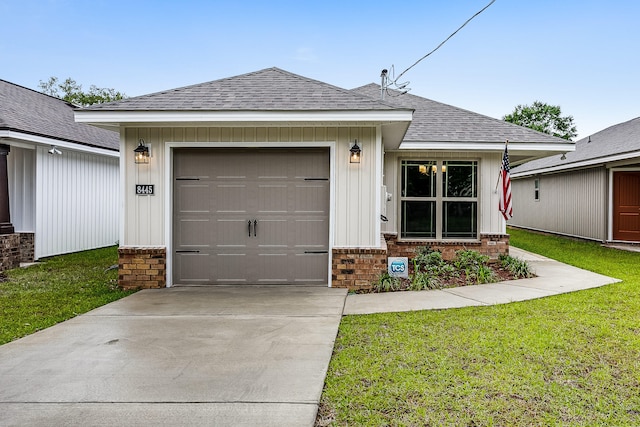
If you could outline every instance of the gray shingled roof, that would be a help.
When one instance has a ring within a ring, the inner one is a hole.
[[[397,110],[398,107],[322,82],[297,75],[274,67],[233,77],[126,99],[110,103],[95,105],[83,109],[90,111],[263,111],[294,111]]]
[[[76,123],[74,117],[74,106],[64,101],[0,79],[0,130],[7,130],[39,136],[95,147],[119,151],[119,133],[80,123]]]
[[[389,91],[384,100],[391,104],[415,109],[412,122],[404,138],[405,142],[503,142],[507,141],[516,143],[567,143],[567,141],[517,125],[415,95],[407,94],[402,95],[394,91]],[[374,98],[380,99],[380,86],[374,83],[354,89],[352,91]]]
[[[587,161],[595,161],[615,155],[630,153],[630,157],[634,156],[632,153],[640,151],[640,117],[609,127],[590,136],[583,138],[576,142],[576,150],[573,152],[566,153],[566,159],[561,161],[561,156],[554,156],[532,161],[517,167],[512,170],[513,173],[519,173],[555,167],[567,167],[574,163],[581,163]],[[640,155],[636,154],[635,156],[640,162]]]

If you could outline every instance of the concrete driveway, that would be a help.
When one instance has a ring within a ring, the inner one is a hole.
[[[315,287],[272,286],[256,287],[225,287],[188,287],[143,291],[22,339],[0,346],[0,425],[61,426],[209,425],[222,426],[312,426],[337,332],[346,296],[346,290]]]

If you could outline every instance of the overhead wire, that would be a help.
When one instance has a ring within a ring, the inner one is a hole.
[[[435,48],[419,59],[417,61],[402,72],[395,79],[395,75],[391,82],[394,86],[403,86],[403,89],[408,83],[408,82],[401,85],[398,85],[397,82],[403,75],[419,63],[428,57],[439,49],[450,39],[469,23],[471,21],[486,10],[488,8],[495,2],[495,0],[491,0],[487,5],[477,12],[466,21],[457,29],[444,40]]]

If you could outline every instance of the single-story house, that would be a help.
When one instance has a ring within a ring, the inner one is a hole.
[[[119,133],[75,122],[74,117],[75,106],[62,100],[0,79],[0,182],[0,205],[9,207],[3,222],[6,226],[2,238],[18,240],[9,247],[19,246],[19,256],[12,250],[11,262],[1,264],[6,268],[11,268],[21,261],[27,262],[54,255],[113,245],[117,243],[120,217],[119,154]]]
[[[512,170],[512,191],[513,203],[519,207],[508,224],[519,227],[604,242],[640,242],[640,117],[617,124],[577,141],[575,151],[529,162]]]
[[[468,247],[495,256],[508,250],[505,222],[498,210],[498,195],[495,188],[507,139],[513,164],[574,149],[572,143],[535,131],[416,96],[390,92],[382,101],[380,86],[371,85],[349,90],[273,68],[237,76],[76,110],[76,121],[120,131],[123,204],[120,238],[120,284],[124,287],[162,287],[175,285],[292,283],[357,288],[366,286],[387,268],[387,256],[409,253],[419,245],[430,245],[448,251]]]

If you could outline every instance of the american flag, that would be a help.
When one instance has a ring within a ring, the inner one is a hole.
[[[501,180],[502,182],[499,203],[499,210],[502,214],[505,220],[509,220],[513,215],[512,198],[511,190],[510,169],[507,145],[505,146],[500,174]]]

